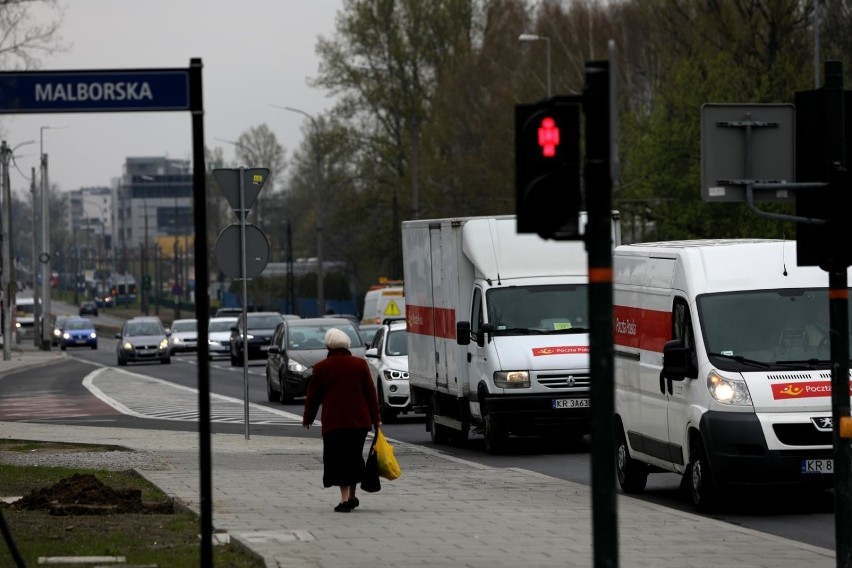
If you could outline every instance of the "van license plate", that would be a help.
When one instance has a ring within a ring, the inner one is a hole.
[[[810,460],[802,460],[802,474],[834,474],[833,465],[833,459],[812,459]]]
[[[590,399],[586,398],[579,399],[577,398],[573,398],[569,399],[552,399],[552,409],[562,409],[585,408],[590,407]]]

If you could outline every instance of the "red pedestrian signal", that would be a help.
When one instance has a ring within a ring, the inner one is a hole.
[[[550,158],[556,156],[556,148],[560,142],[560,133],[558,128],[554,119],[548,116],[541,121],[541,125],[538,130],[538,142],[542,149],[542,156]]]
[[[580,123],[580,104],[565,97],[556,97],[533,104],[517,105],[515,109],[516,147],[516,220],[518,233],[537,233],[543,238],[561,240],[575,239],[579,237],[579,214],[581,206]]]

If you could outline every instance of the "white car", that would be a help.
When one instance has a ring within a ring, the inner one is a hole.
[[[195,352],[197,349],[197,319],[180,319],[174,321],[171,326],[169,332],[169,339],[170,355],[183,352]]]
[[[208,342],[209,358],[212,359],[216,357],[225,357],[229,356],[230,350],[230,344],[231,328],[237,326],[238,317],[214,317],[209,320],[208,337]]]
[[[366,350],[365,355],[371,366],[376,384],[379,406],[383,422],[393,422],[399,413],[413,412],[409,387],[408,352],[406,322],[402,320],[386,320],[374,336],[370,347]]]

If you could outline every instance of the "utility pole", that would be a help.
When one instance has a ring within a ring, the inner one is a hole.
[[[2,288],[3,292],[2,315],[3,327],[2,331],[3,337],[3,361],[11,360],[12,328],[11,307],[14,303],[15,291],[14,278],[12,277],[11,230],[11,195],[9,174],[8,170],[11,152],[4,139],[0,145],[0,156],[2,156],[2,191],[3,196],[2,205]]]

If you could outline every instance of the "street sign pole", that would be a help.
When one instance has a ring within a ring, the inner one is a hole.
[[[248,371],[247,316],[247,280],[246,253],[246,231],[245,222],[247,215],[245,204],[244,168],[240,166],[238,175],[239,181],[239,209],[238,213],[240,228],[240,278],[242,282],[242,316],[243,320],[242,331],[242,353],[244,392],[244,419],[245,439],[250,439],[249,400]]]

